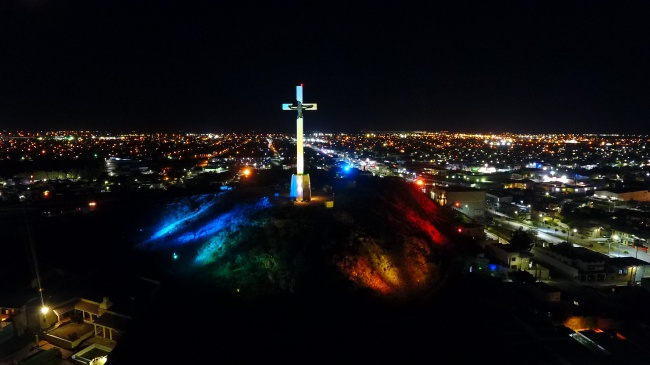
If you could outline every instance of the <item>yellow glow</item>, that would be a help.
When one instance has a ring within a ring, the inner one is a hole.
[[[591,330],[596,328],[597,322],[594,318],[585,317],[581,316],[571,316],[564,321],[563,325],[566,327],[578,332],[578,331]]]
[[[383,268],[383,273],[379,273],[384,282],[389,285],[393,287],[398,287],[402,285],[398,268],[393,264],[391,257],[383,253],[371,256],[372,266],[376,268]]]
[[[40,310],[42,314],[47,314],[49,312],[49,308],[45,306],[42,306]]]
[[[406,246],[403,252],[390,252],[385,250],[379,245],[373,242],[367,242],[361,254],[342,261],[338,263],[339,269],[351,280],[360,285],[373,290],[381,294],[398,297],[419,291],[425,286],[430,273],[430,268],[426,261],[430,251],[426,242],[416,239]]]

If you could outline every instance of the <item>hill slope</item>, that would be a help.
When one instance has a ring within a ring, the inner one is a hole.
[[[290,348],[310,349],[309,358],[299,362],[314,363],[317,357],[363,356],[352,343],[365,340],[370,335],[389,336],[393,341],[402,342],[411,336],[404,327],[423,319],[422,310],[428,311],[446,282],[445,277],[454,273],[453,261],[460,250],[449,238],[450,217],[413,186],[398,179],[359,178],[353,188],[338,190],[335,196],[317,196],[309,203],[293,203],[265,189],[244,186],[222,197],[200,197],[203,202],[211,201],[210,207],[198,206],[194,197],[182,198],[161,211],[161,217],[174,217],[173,228],[158,236],[159,229],[152,230],[138,247],[152,255],[158,255],[159,263],[167,275],[155,309],[126,334],[111,358],[114,363],[133,359],[137,352],[134,347],[152,334],[150,329],[159,327],[162,319],[167,318],[156,343],[170,349],[207,346],[218,353],[213,361],[229,363],[257,363],[273,352],[287,362],[294,362]],[[384,349],[374,349],[369,358],[386,356]],[[325,208],[324,199],[335,201],[333,208]],[[180,208],[187,205],[196,205],[193,209]],[[327,348],[336,349],[334,353],[328,353]],[[177,253],[178,259],[172,259],[172,253]],[[162,223],[158,228],[170,227]]]
[[[183,198],[168,204],[161,214],[161,222],[138,247],[175,261],[169,265],[173,275],[254,300],[268,296],[286,295],[299,296],[308,293],[327,291],[364,292],[385,300],[405,303],[423,298],[440,284],[442,257],[450,240],[436,227],[451,225],[444,212],[414,187],[400,180],[365,178],[358,181],[356,187],[333,197],[324,197],[334,202],[334,207],[326,208],[319,197],[308,203],[292,203],[254,188],[243,187],[225,195],[209,194]]]

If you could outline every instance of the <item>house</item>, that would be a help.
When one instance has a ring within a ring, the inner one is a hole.
[[[605,269],[605,262],[608,256],[590,250],[583,247],[573,247],[567,244],[559,244],[559,245],[548,247],[534,247],[532,250],[536,258],[545,264],[552,267],[570,277],[580,281],[604,281],[608,278]]]
[[[527,251],[518,249],[509,244],[503,244],[497,243],[495,244],[486,245],[485,249],[488,256],[505,268],[511,271],[525,271],[531,274],[538,280],[546,280],[550,279],[550,274],[549,270],[534,259],[534,255]]]
[[[612,200],[615,201],[631,201],[646,202],[650,201],[650,191],[646,190],[639,190],[633,189],[631,190],[622,188],[618,189],[614,188],[614,189],[601,190],[597,190],[594,192],[594,196],[599,198]]]
[[[582,221],[575,224],[575,228],[578,234],[584,238],[598,238],[602,237],[603,228],[600,222],[596,220],[591,220],[589,221]]]
[[[45,282],[48,289],[45,304],[46,311],[42,311],[43,303],[38,291],[19,280],[7,280],[6,285],[0,287],[0,344],[22,335],[23,339],[37,334],[37,341],[40,341],[39,350],[54,347],[61,349],[65,354],[65,359],[79,352],[86,353],[73,362],[79,364],[90,364],[97,354],[105,356],[116,347],[124,334],[129,330],[132,320],[145,311],[151,304],[160,286],[160,282],[144,277],[135,277],[114,272],[110,274],[94,276],[85,286],[80,281],[74,287],[60,277],[61,282],[59,286]],[[72,293],[83,292],[87,297],[68,297]],[[109,295],[98,296],[101,291]],[[91,360],[82,356],[94,356]],[[66,297],[70,299],[59,300]]]
[[[484,223],[486,204],[486,191],[484,190],[467,187],[451,186],[432,186],[429,192],[429,197],[442,206],[449,206],[470,218],[480,223]]]
[[[535,183],[533,180],[529,179],[510,179],[512,180],[504,181],[502,184],[502,188],[508,190],[512,189],[521,190],[531,190],[535,187]]]
[[[459,235],[470,238],[479,242],[484,242],[486,238],[485,228],[483,224],[471,223],[462,223],[458,225],[456,230]]]
[[[509,244],[502,244],[499,243],[486,246],[486,254],[502,265],[512,270],[525,270],[529,267],[530,259],[534,256],[528,252],[520,250]]]
[[[101,302],[94,301],[83,298],[74,298],[52,309],[46,316],[51,324],[53,325],[44,332],[45,340],[62,348],[71,349],[77,348],[87,340],[96,343],[100,343],[110,348],[114,347],[119,339],[126,331],[132,318],[127,315],[111,310],[113,304],[108,297],[104,297]]]
[[[650,240],[650,231],[644,227],[638,225],[634,226],[621,224],[611,225],[611,238],[614,243],[626,246],[630,246],[634,249],[637,248],[640,250],[647,251],[648,243]]]
[[[611,257],[606,261],[605,265],[607,273],[607,278],[610,282],[627,283],[640,283],[646,275],[646,269],[650,270],[650,265],[648,262],[632,257]]]
[[[0,345],[12,339],[26,334],[30,332],[36,332],[40,327],[40,321],[39,310],[41,306],[39,295],[37,290],[32,288],[28,285],[21,285],[20,281],[5,278],[0,285]]]
[[[489,207],[494,209],[499,207],[502,203],[512,203],[513,199],[512,195],[507,193],[502,190],[491,189],[491,190],[486,191],[486,205]]]

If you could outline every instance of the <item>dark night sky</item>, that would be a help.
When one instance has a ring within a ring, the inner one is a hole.
[[[319,110],[305,113],[305,131],[342,132],[412,130],[474,132],[557,133],[650,133],[650,1],[414,1],[265,1],[29,0],[5,0],[0,7],[0,129],[58,130],[62,129],[211,132],[295,132],[295,112],[281,111],[281,105],[295,100],[295,86],[304,82],[305,101],[318,103]]]

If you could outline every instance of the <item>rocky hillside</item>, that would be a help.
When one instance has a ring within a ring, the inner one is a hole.
[[[454,240],[450,213],[437,206],[413,185],[400,180],[358,177],[353,181],[333,182],[331,193],[316,189],[311,203],[291,202],[286,191],[246,183],[225,195],[183,197],[160,207],[151,230],[145,230],[137,247],[146,257],[138,262],[152,262],[166,274],[155,302],[125,335],[110,356],[114,364],[130,364],[141,357],[144,362],[177,360],[183,363],[199,363],[257,364],[265,362],[302,363],[414,363],[434,349],[439,355],[452,353],[452,338],[468,338],[467,329],[476,319],[467,315],[470,301],[457,298],[453,277],[461,272],[471,243]],[[142,352],[143,345],[158,350]],[[325,207],[325,200],[334,202],[331,208]]]
[[[168,204],[160,212],[159,221],[138,246],[142,250],[158,254],[163,261],[161,265],[179,280],[188,281],[251,300],[272,297],[301,297],[316,294],[359,296],[365,299],[373,298],[392,303],[408,303],[422,300],[436,291],[449,271],[449,258],[456,254],[455,245],[449,240],[450,216],[411,184],[399,179],[360,177],[352,183],[341,183],[334,194],[315,191],[313,200],[308,203],[293,202],[272,190],[252,185],[244,185],[224,195],[205,195],[181,198]],[[324,201],[333,201],[333,207],[327,208]]]

